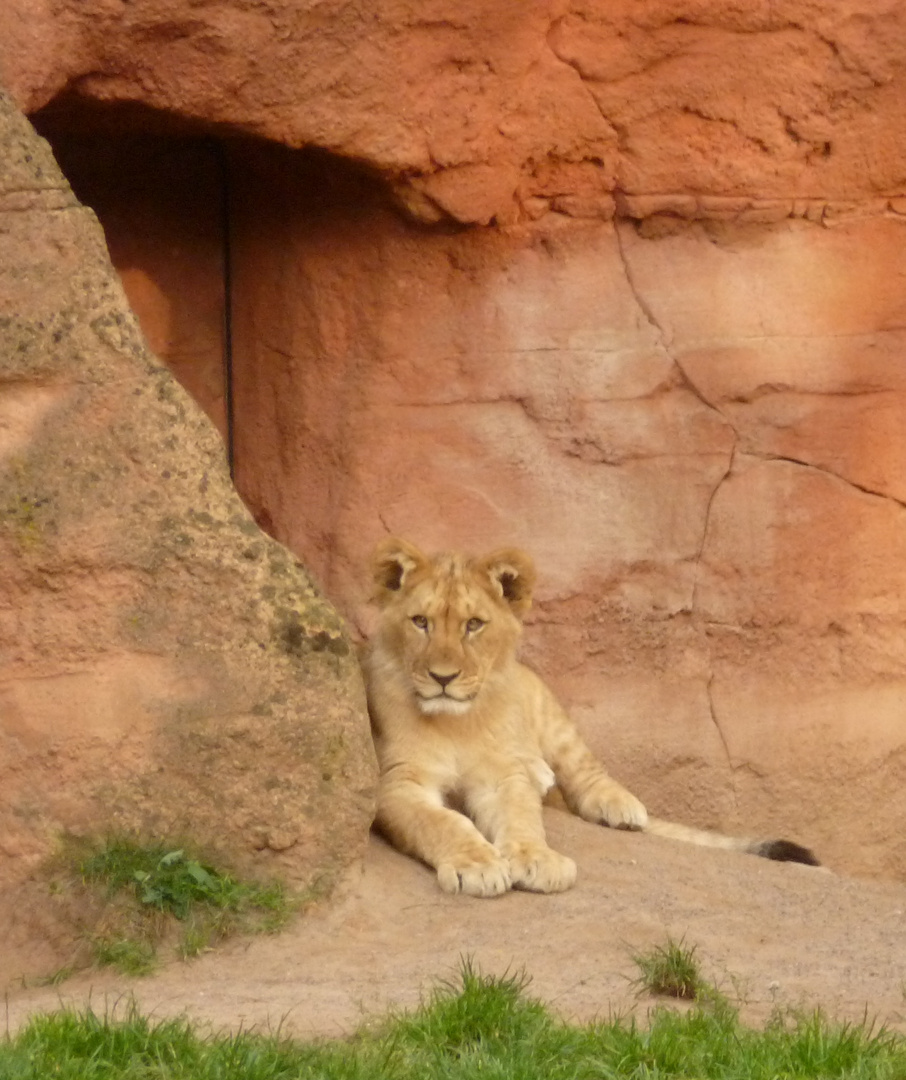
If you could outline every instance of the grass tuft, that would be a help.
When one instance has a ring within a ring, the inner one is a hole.
[[[128,838],[113,838],[79,863],[79,870],[85,880],[105,884],[111,894],[120,890],[129,890],[141,905],[184,921],[199,906],[225,911],[240,912],[255,908],[274,914],[283,913],[286,907],[285,889],[278,884],[264,886],[242,882],[187,854],[183,848],[171,848],[164,843],[145,845]]]
[[[426,1059],[439,1069],[445,1061],[499,1054],[509,1048],[532,1042],[551,1026],[551,1019],[542,1004],[527,997],[525,991],[530,981],[524,973],[497,977],[480,975],[470,959],[464,959],[461,966],[459,986],[449,982],[441,983],[419,1010],[410,1015],[397,1015],[392,1019],[390,1046],[408,1061]]]
[[[684,937],[677,941],[668,936],[665,946],[657,946],[646,952],[634,954],[632,958],[640,973],[634,984],[641,992],[691,1001],[700,998],[706,990],[712,995],[717,992],[702,977],[695,946],[686,946]]]
[[[146,975],[152,973],[156,966],[156,950],[152,942],[124,937],[117,937],[106,935],[97,935],[92,942],[92,951],[95,962],[100,966],[111,966],[128,975]]]

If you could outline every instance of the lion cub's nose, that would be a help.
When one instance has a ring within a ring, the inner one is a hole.
[[[429,671],[430,677],[440,685],[442,689],[456,679],[460,673],[459,671],[449,675],[443,675],[433,671]]]

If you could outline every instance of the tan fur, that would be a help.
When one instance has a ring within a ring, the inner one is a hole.
[[[547,846],[542,819],[542,797],[555,782],[570,809],[585,820],[614,827],[644,830],[701,844],[756,851],[753,843],[650,820],[642,803],[605,772],[541,678],[515,659],[524,616],[530,606],[536,571],[528,554],[513,548],[479,558],[453,553],[428,558],[406,541],[387,539],[378,546],[372,559],[377,602],[382,610],[379,625],[362,658],[375,743],[381,771],[376,823],[395,846],[435,867],[443,890],[492,897],[513,888],[552,893],[570,888],[576,880],[576,863]]]

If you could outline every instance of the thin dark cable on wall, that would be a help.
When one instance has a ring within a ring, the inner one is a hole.
[[[211,146],[219,167],[221,196],[222,279],[223,301],[222,352],[226,430],[226,447],[230,476],[235,480],[234,405],[233,382],[232,312],[232,199],[229,154],[224,142],[212,139]]]

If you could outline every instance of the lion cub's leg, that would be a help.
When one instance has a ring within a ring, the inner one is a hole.
[[[573,724],[545,686],[544,712],[546,721],[542,728],[541,741],[545,758],[553,769],[558,784],[570,810],[585,820],[617,828],[632,829],[643,829],[649,817],[642,802],[611,777],[603,766],[593,755]]]
[[[379,794],[376,822],[394,846],[406,853],[415,855],[436,869],[440,888],[449,893],[461,893],[482,897],[491,897],[506,892],[512,884],[508,862],[466,816],[445,806],[440,790],[411,779],[396,780],[384,778]]]
[[[648,820],[647,811],[639,799],[610,777],[605,770],[589,752],[588,759],[567,773],[557,773],[559,786],[571,811],[587,821],[623,829],[644,829]]]
[[[546,842],[542,819],[541,792],[532,778],[522,772],[498,780],[493,784],[471,786],[465,793],[467,807],[481,832],[490,839],[508,863],[513,887],[544,893],[560,892],[572,887],[576,879],[576,866],[573,860],[551,849]]]

